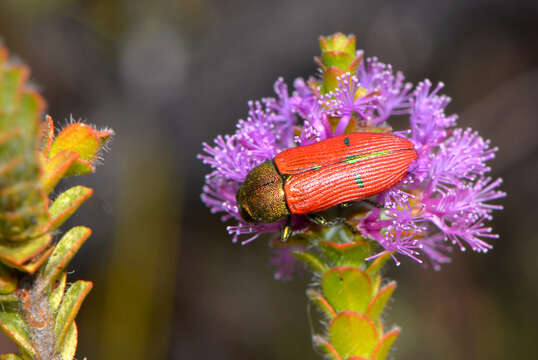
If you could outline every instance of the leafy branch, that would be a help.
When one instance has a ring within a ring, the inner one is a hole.
[[[307,291],[307,296],[319,311],[323,328],[320,334],[313,334],[313,340],[316,346],[332,360],[357,360],[361,359],[384,360],[387,356],[400,331],[397,327],[385,331],[381,318],[382,313],[396,287],[396,281],[384,282],[379,272],[390,256],[388,252],[367,265],[366,260],[373,252],[373,244],[360,236],[353,234],[342,225],[314,234],[308,235],[308,250],[293,252],[294,257],[308,265],[314,274],[315,282]]]
[[[10,62],[8,51],[0,46],[0,311],[0,327],[18,346],[19,354],[2,355],[1,359],[74,359],[77,345],[77,328],[74,320],[84,299],[92,288],[92,282],[79,280],[67,287],[66,266],[92,232],[90,228],[82,226],[71,227],[57,242],[54,235],[60,227],[93,193],[92,189],[82,186],[75,186],[63,192],[53,201],[49,196],[62,178],[87,174],[93,172],[101,152],[114,133],[108,129],[99,131],[86,124],[74,122],[67,126],[55,136],[53,119],[48,116],[43,120],[45,102],[39,94],[28,86],[29,68]]]

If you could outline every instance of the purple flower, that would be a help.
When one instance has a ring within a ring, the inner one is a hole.
[[[411,83],[404,83],[404,75],[400,72],[394,73],[391,65],[387,65],[379,62],[377,58],[373,57],[360,62],[357,76],[360,80],[361,87],[370,93],[377,92],[378,103],[376,111],[376,115],[372,122],[376,125],[381,124],[387,120],[389,116],[394,115],[405,114],[409,104],[408,94],[412,88]]]
[[[396,186],[372,198],[382,206],[357,215],[358,229],[362,236],[377,242],[382,249],[371,258],[389,252],[399,265],[398,254],[407,256],[420,263],[427,257],[436,269],[450,260],[447,255],[454,246],[462,250],[468,248],[481,252],[491,249],[489,240],[497,237],[485,223],[492,219],[492,212],[503,208],[490,202],[506,196],[498,189],[501,179],[492,180],[487,174],[490,170],[487,162],[494,158],[497,148],[493,147],[476,132],[455,127],[457,116],[444,113],[451,98],[440,94],[443,84],[433,85],[428,79],[413,88],[400,72],[394,73],[391,66],[381,63],[375,58],[362,59],[355,74],[346,73],[338,78],[338,84],[334,90],[324,95],[319,94],[319,81],[296,79],[291,95],[283,79],[278,79],[274,86],[276,97],[250,103],[247,120],[240,120],[233,135],[216,137],[213,145],[203,144],[204,154],[198,157],[214,169],[206,177],[201,200],[215,213],[223,213],[222,221],[234,220],[235,224],[227,227],[235,242],[240,235],[249,235],[242,243],[248,243],[263,233],[279,232],[284,224],[250,224],[242,221],[236,201],[236,191],[251,169],[289,147],[305,145],[343,134],[351,122],[362,131],[387,131],[392,115],[398,115],[399,122],[404,114],[409,120],[409,130],[396,133],[414,143],[418,156],[417,161],[410,167],[408,176]],[[288,248],[279,248],[272,262],[278,265],[277,277],[286,278],[295,267]],[[303,216],[292,216],[292,228],[296,231],[304,230],[310,226]]]
[[[400,266],[400,263],[394,255],[394,253],[399,253],[407,256],[420,263],[423,261],[417,257],[421,254],[418,250],[422,247],[421,243],[412,232],[405,232],[398,228],[397,230],[388,232],[385,236],[381,237],[378,241],[384,249],[382,252],[368,258],[367,260],[370,260],[380,256],[386,253],[390,253],[396,264]]]
[[[378,95],[377,90],[368,91],[362,87],[358,78],[347,73],[339,78],[338,87],[333,91],[328,93],[321,98],[320,102],[325,105],[324,111],[327,115],[340,118],[338,123],[333,132],[334,136],[342,135],[349,124],[352,117],[355,117],[362,127],[367,127],[372,125],[373,119],[373,115],[377,107],[378,99]]]
[[[484,225],[484,220],[491,220],[492,210],[501,210],[502,206],[488,203],[505,196],[504,192],[497,190],[502,181],[498,179],[493,181],[484,175],[491,170],[485,163],[493,158],[497,148],[490,148],[490,143],[471,130],[449,129],[454,124],[456,116],[445,116],[444,109],[449,101],[448,97],[438,95],[441,85],[430,92],[431,84],[427,81],[418,85],[410,100],[411,139],[415,144],[419,157],[414,169],[410,169],[409,178],[377,198],[386,208],[383,213],[392,220],[388,225],[386,219],[371,220],[367,227],[385,225],[375,234],[370,236],[378,241],[386,251],[395,251],[416,259],[416,255],[394,247],[400,243],[407,250],[409,242],[400,237],[395,237],[393,232],[408,231],[415,233],[423,251],[436,265],[449,261],[445,255],[448,242],[464,251],[467,246],[476,251],[485,252],[492,248],[487,239],[497,238],[497,235],[491,233],[492,229]],[[393,241],[383,242],[380,237],[390,237]]]
[[[205,177],[206,182],[201,196],[202,200],[210,209],[214,213],[225,213],[222,217],[223,222],[234,218],[239,224],[228,227],[229,233],[233,235],[233,242],[238,241],[238,235],[255,234],[241,243],[247,243],[255,239],[262,233],[278,231],[282,224],[249,224],[242,220],[236,200],[236,193],[249,171],[266,160],[272,158],[281,151],[293,145],[295,140],[293,132],[297,119],[296,112],[306,106],[303,101],[308,102],[308,98],[313,96],[306,92],[299,81],[298,89],[290,98],[287,87],[281,78],[274,85],[278,98],[263,99],[263,103],[250,101],[247,119],[238,121],[237,130],[233,135],[219,136],[214,140],[214,147],[204,142],[203,147],[205,153],[198,156],[204,163],[210,165],[214,170]]]
[[[440,82],[433,91],[430,91],[432,85],[429,80],[425,80],[417,85],[409,99],[409,103],[410,125],[412,132],[411,138],[415,143],[417,147],[427,147],[437,145],[444,140],[447,128],[455,125],[457,119],[457,115],[446,116],[444,112],[445,107],[450,103],[451,99],[443,95],[438,95],[438,92],[445,86]]]

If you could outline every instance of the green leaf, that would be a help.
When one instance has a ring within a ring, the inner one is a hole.
[[[4,232],[0,237],[1,241],[18,242],[22,242],[36,237],[46,232],[48,225],[49,219],[46,196],[38,188],[36,183],[22,182],[0,193],[2,205],[11,203],[15,204],[19,200],[24,202],[21,204],[17,204],[16,208],[0,211],[0,227]],[[27,200],[19,199],[27,195]],[[0,178],[4,177],[0,173]]]
[[[373,284],[372,293],[375,294],[379,291],[379,289],[381,282],[382,278],[379,274],[375,276],[373,280]]]
[[[67,274],[64,270],[58,277],[55,284],[54,283],[49,296],[49,304],[51,309],[51,313],[56,313],[61,303],[64,293],[66,284]]]
[[[330,343],[322,337],[318,335],[314,335],[313,338],[314,345],[330,357],[330,359],[335,360],[342,360],[342,358]]]
[[[72,285],[67,291],[64,296],[56,317],[55,329],[54,330],[57,344],[61,344],[76,316],[84,299],[92,288],[92,282],[79,280]]]
[[[78,153],[68,150],[63,150],[57,154],[47,162],[44,168],[44,174],[41,180],[41,186],[43,190],[46,194],[49,194],[70,168],[73,163],[78,159],[79,155]]]
[[[61,271],[63,271],[69,262],[85,241],[91,234],[91,229],[83,226],[78,226],[69,230],[60,240],[56,245],[52,254],[48,260],[42,271],[42,277],[49,283],[55,279]]]
[[[335,67],[330,67],[323,71],[323,84],[321,89],[323,94],[325,94],[336,89],[337,88],[339,83],[338,78],[340,76],[346,72],[342,70]]]
[[[10,66],[1,74],[2,86],[0,89],[0,109],[2,109],[2,113],[10,114],[14,112],[20,100],[21,93],[20,89],[24,84],[28,76],[29,72],[27,68],[20,66]],[[4,65],[5,58],[3,58],[0,64]]]
[[[365,315],[350,311],[345,311],[338,315],[332,322],[329,327],[329,334],[330,342],[336,351],[345,359],[351,356],[358,356],[368,358],[370,357],[378,341],[378,334],[374,324]]]
[[[373,320],[377,322],[383,310],[395,289],[396,287],[396,282],[393,281],[382,288],[376,295],[372,300],[368,307],[366,312],[369,317]]]
[[[12,267],[17,266],[22,266],[31,259],[38,256],[41,252],[45,251],[52,240],[52,236],[49,234],[45,234],[37,238],[16,242],[16,243],[0,240],[0,261],[4,262],[7,265]]]
[[[374,360],[385,360],[393,344],[397,338],[400,332],[400,329],[393,329],[385,334],[381,339],[377,345],[374,351],[372,358]]]
[[[349,266],[359,266],[363,264],[366,258],[370,255],[371,251],[371,247],[370,242],[362,241],[353,242],[353,246],[349,246],[343,247],[343,258],[340,263],[340,265]]]
[[[23,360],[23,358],[15,354],[2,354],[4,355],[0,355],[0,360]]]
[[[319,40],[319,44],[321,52],[324,53],[330,51],[340,51],[350,55],[355,55],[356,49],[356,39],[355,35],[350,35],[348,36],[342,33],[335,33],[328,36],[321,36]]]
[[[304,251],[294,251],[292,254],[296,259],[304,263],[310,267],[313,272],[320,274],[324,273],[327,269],[327,268],[321,259],[316,255],[312,253]]]
[[[74,161],[74,162],[69,168],[67,172],[65,173],[64,177],[68,177],[77,176],[88,174],[94,172],[95,168],[92,164],[92,163],[86,160],[78,159]]]
[[[77,327],[75,322],[72,322],[67,330],[66,334],[61,343],[57,345],[57,352],[62,355],[62,360],[72,360],[75,355],[78,342],[78,332]]]
[[[26,329],[26,325],[19,311],[18,304],[16,303],[3,303],[1,306],[2,310],[0,313],[0,326],[2,330],[9,337],[22,349],[31,355],[35,357],[36,352],[32,344],[30,336]]]
[[[93,193],[92,189],[82,186],[76,186],[71,188],[59,195],[49,209],[49,211],[52,221],[50,230],[55,230],[65,222]]]
[[[28,89],[27,82],[30,71],[25,66],[8,61],[9,57],[8,51],[0,45],[0,177],[2,181],[0,195],[0,238],[4,241],[23,241],[37,234],[42,220],[46,218],[46,207],[47,199],[37,186],[40,173],[38,151],[41,133],[40,121],[45,104],[42,98],[35,91]]]
[[[323,311],[329,319],[331,319],[338,314],[336,312],[322,295],[314,290],[310,289],[308,289],[306,293],[309,299]]]
[[[27,353],[23,351],[22,350],[20,355],[19,353],[19,357],[20,357],[24,360],[34,360],[31,355],[30,355]],[[20,349],[19,350],[20,352]]]
[[[77,153],[79,157],[73,164],[66,173],[65,176],[74,176],[81,175],[94,171],[93,163],[95,162],[101,149],[114,134],[113,130],[107,129],[99,131],[90,126],[83,123],[72,123],[65,127],[56,137],[53,141],[50,150],[49,157],[52,158],[63,151],[68,151]]]
[[[114,132],[110,129],[99,131],[92,127],[92,126],[79,122],[67,125],[64,129],[61,130],[52,143],[49,156],[52,157],[64,150],[68,150],[76,152],[80,154],[80,159],[89,161],[93,161],[97,155],[99,151],[114,134]]]
[[[1,303],[8,302],[18,302],[19,299],[18,298],[15,294],[16,293],[11,293],[13,294],[1,295],[0,296],[0,303]],[[2,305],[0,304],[0,308]]]
[[[7,267],[0,263],[0,295],[10,294],[16,289],[17,285],[17,279],[16,275],[13,270]]]
[[[322,228],[321,231],[322,236],[321,239],[329,242],[345,244],[346,243],[352,243],[356,241],[362,241],[362,237],[352,233],[349,229],[349,227],[343,224],[340,224],[332,226]]]
[[[323,53],[321,59],[324,65],[328,68],[333,66],[339,69],[345,69],[349,68],[355,58],[354,53],[353,55],[338,51],[328,51]]]
[[[342,256],[340,249],[337,247],[338,243],[326,241],[321,241],[317,244],[320,250],[333,264],[337,264],[340,260]]]
[[[368,304],[372,296],[372,289],[371,282],[367,275],[361,270],[357,268],[342,267],[332,269],[324,274],[321,282],[321,286],[324,296],[336,311],[339,312],[346,310],[352,310],[357,312],[364,313]]]
[[[365,241],[356,241],[348,243],[341,243],[326,241],[322,241],[318,244],[321,250],[336,266],[351,266],[358,267],[362,265],[367,257],[370,255],[371,249],[370,244]]]
[[[369,266],[366,271],[370,277],[373,277],[378,274],[378,273],[383,266],[387,261],[387,260],[391,258],[391,254],[388,252],[381,255],[374,260]]]
[[[23,272],[25,272],[31,274],[35,273],[36,270],[40,268],[42,264],[46,261],[48,257],[52,252],[53,248],[49,246],[49,248],[42,252],[22,265],[14,265],[14,268]]]

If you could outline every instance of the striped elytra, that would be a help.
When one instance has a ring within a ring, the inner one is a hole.
[[[410,164],[417,159],[417,155],[412,143],[406,139],[395,135],[380,133],[352,133],[324,140],[314,144],[287,149],[278,154],[271,163],[267,162],[252,170],[238,192],[237,200],[245,220],[257,222],[274,222],[291,214],[307,214],[325,210],[339,204],[365,199],[384,191],[397,184],[407,175]],[[265,188],[272,190],[269,205]],[[275,191],[276,187],[284,191]],[[263,210],[269,215],[265,216]]]

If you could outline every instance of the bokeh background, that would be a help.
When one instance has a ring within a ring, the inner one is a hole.
[[[494,228],[502,236],[488,255],[455,252],[453,263],[436,272],[408,261],[398,268],[391,265],[387,275],[400,282],[386,322],[403,326],[394,359],[538,359],[538,234],[537,230],[538,208],[538,1],[410,0],[406,1],[234,0],[0,0],[0,36],[13,53],[33,68],[32,78],[49,102],[48,112],[61,124],[70,116],[115,129],[118,134],[97,173],[74,180],[95,188],[96,194],[70,223],[92,226],[94,233],[71,265],[70,279],[93,279],[95,286],[79,314],[80,344],[78,358],[97,359],[320,359],[311,346],[304,291],[310,277],[304,274],[288,284],[274,281],[265,238],[243,247],[232,243],[217,215],[211,215],[198,199],[206,168],[195,158],[203,143],[220,134],[233,132],[236,120],[246,115],[246,100],[272,95],[272,83],[282,75],[290,84],[295,76],[308,76],[317,70],[311,58],[318,53],[317,36],[338,31],[357,34],[359,47],[402,70],[413,83],[425,78],[446,82],[445,93],[454,97],[448,111],[460,114],[460,126],[472,126],[501,149],[492,164],[494,176],[504,177],[505,210],[496,214]],[[0,336],[0,351],[14,349],[7,338]]]

